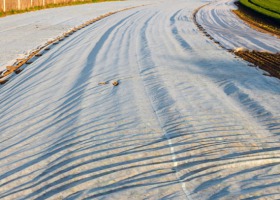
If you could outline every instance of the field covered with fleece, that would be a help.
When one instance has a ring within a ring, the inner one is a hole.
[[[210,35],[225,48],[231,50],[242,48],[250,50],[265,51],[273,53],[277,53],[280,52],[280,40],[276,36],[270,35],[257,31],[253,29],[236,16],[231,10],[238,9],[234,4],[235,0],[219,0],[203,7],[197,12],[196,16],[197,22],[205,28]]]
[[[110,2],[98,3],[74,6],[62,7],[59,8],[42,10],[38,12],[31,12],[23,14],[19,14],[6,17],[0,18],[0,71],[2,71],[6,66],[11,65],[19,58],[23,58],[33,50],[43,45],[47,42],[61,35],[74,27],[78,26],[87,21],[108,13],[117,11],[136,6],[146,5],[155,2],[150,0],[128,0],[130,1]]]
[[[280,129],[280,80],[263,75],[261,70],[250,67],[243,61],[214,43],[200,32],[194,23],[193,11],[208,2],[193,0],[156,0],[144,6],[118,13],[97,22],[75,33],[43,53],[41,57],[37,58],[19,74],[0,87],[0,199],[68,199],[186,199],[190,200],[211,199],[280,199],[280,149],[279,145]],[[59,11],[55,14],[58,21],[57,27],[61,27],[64,21],[72,22],[83,19],[82,9],[88,10],[89,6],[79,6],[77,11],[82,17],[67,17],[67,8],[40,11],[41,15],[35,21],[45,17],[45,23],[53,18],[42,13]],[[26,17],[37,13],[28,13],[20,16],[24,28],[28,29],[29,37],[37,32],[30,28],[30,21],[25,21]],[[17,23],[18,15],[1,19],[0,24],[13,23],[16,30],[22,30]],[[277,41],[272,43],[263,36],[259,40],[272,50],[277,50]],[[253,36],[248,33],[240,36],[247,45],[256,48],[248,38]],[[1,36],[12,43],[7,27],[6,34]],[[144,3],[140,1],[127,1],[132,6]],[[11,51],[11,57],[5,57],[3,63],[16,57]],[[52,29],[57,25],[53,25],[46,29],[55,37]],[[108,8],[109,4],[100,4],[100,10]],[[235,19],[234,15],[225,15],[228,21]],[[20,51],[28,46],[22,47],[22,41],[18,39]],[[119,82],[118,86],[111,85],[114,80]],[[201,21],[208,23],[205,16]],[[100,81],[109,84],[99,85]],[[243,27],[243,21],[237,22]],[[265,48],[259,43],[258,48]],[[45,39],[50,37],[46,34]]]

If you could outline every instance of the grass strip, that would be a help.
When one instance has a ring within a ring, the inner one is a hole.
[[[264,17],[268,18],[271,20],[275,21],[276,23],[280,24],[280,13],[279,9],[280,5],[279,0],[268,0],[264,1],[256,0],[239,0],[240,3],[244,6],[258,13]]]
[[[266,32],[274,35],[280,38],[280,24],[276,22],[270,18],[266,18],[262,15],[250,9],[242,4],[238,2],[235,3],[235,5],[239,8],[236,10],[231,11],[233,12],[240,18],[250,25],[253,28],[258,30],[259,31]]]
[[[80,1],[72,2],[68,2],[53,4],[49,4],[45,6],[35,6],[27,9],[19,10],[13,9],[9,11],[5,12],[0,12],[0,17],[4,17],[10,15],[18,14],[35,11],[46,9],[61,7],[68,6],[72,6],[84,4],[95,3],[107,2],[114,1],[124,1],[122,0],[88,0],[86,1]]]

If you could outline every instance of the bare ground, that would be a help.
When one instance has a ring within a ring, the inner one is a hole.
[[[270,76],[276,77],[280,79],[280,54],[274,54],[266,52],[261,52],[255,51],[249,52],[251,51],[238,51],[240,52],[235,52],[236,55],[251,63],[268,72]]]

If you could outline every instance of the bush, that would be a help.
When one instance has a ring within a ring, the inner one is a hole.
[[[241,4],[252,10],[253,10],[264,16],[274,20],[275,21],[280,24],[280,1],[278,0],[239,0]]]

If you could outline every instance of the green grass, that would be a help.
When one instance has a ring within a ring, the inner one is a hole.
[[[239,0],[241,4],[253,10],[266,17],[270,18],[279,23],[280,23],[280,0]]]
[[[272,12],[280,14],[280,1],[278,0],[251,0],[252,3],[261,7]]]
[[[40,10],[44,9],[60,7],[67,6],[71,6],[83,4],[94,3],[110,1],[123,1],[121,0],[88,0],[86,1],[80,1],[68,3],[67,3],[49,4],[45,6],[37,6],[22,10],[12,10],[5,12],[0,12],[0,17],[4,17],[8,15],[18,14],[28,12]]]
[[[240,3],[245,6],[265,16],[275,20],[276,21],[280,22],[280,1],[278,0],[240,0]]]
[[[264,15],[258,13],[251,9],[243,5],[239,2],[234,3],[236,4],[238,8],[239,9],[231,11],[233,12],[239,17],[243,20],[245,21],[253,27],[255,28],[257,27],[269,32],[275,35],[280,38],[280,23],[277,23],[276,20],[270,20],[272,19],[268,17],[264,17]]]

